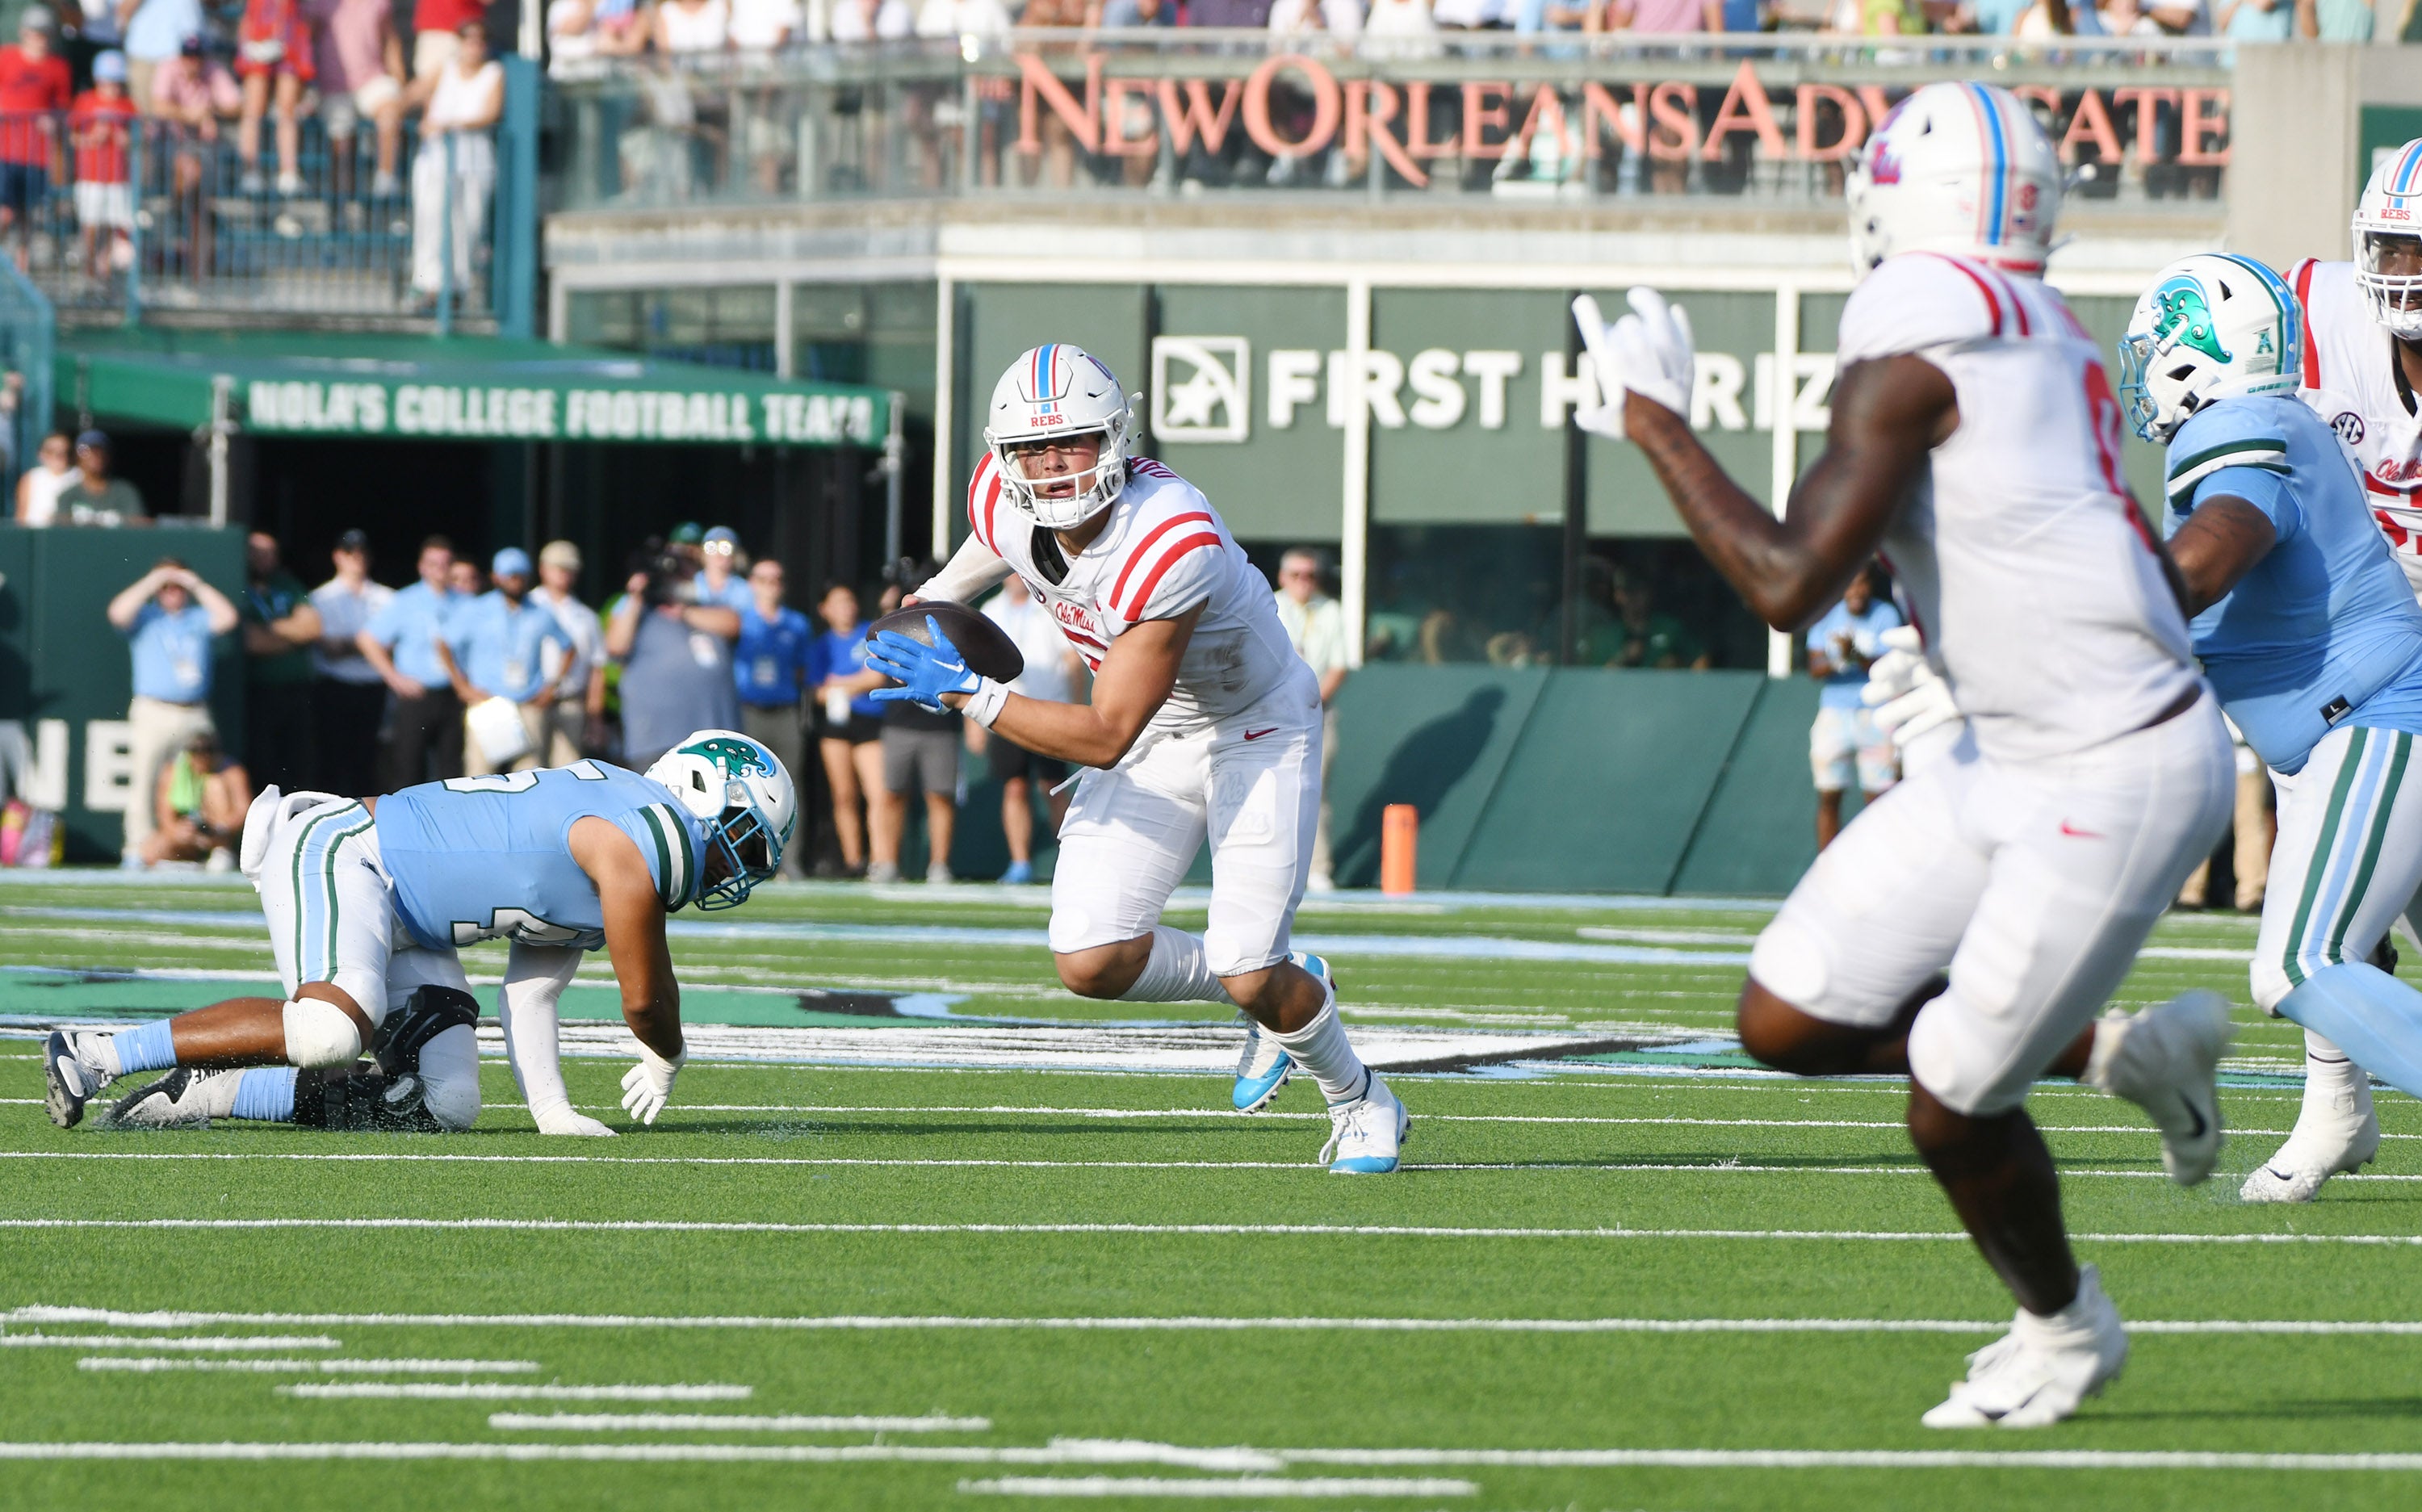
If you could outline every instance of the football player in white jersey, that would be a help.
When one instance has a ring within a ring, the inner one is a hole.
[[[1133,407],[1107,365],[1072,344],[1030,350],[1005,371],[992,395],[985,456],[969,483],[970,535],[920,597],[967,603],[1014,572],[1049,611],[1094,674],[1088,704],[1031,700],[970,671],[936,626],[933,647],[887,631],[868,661],[904,685],[875,695],[956,708],[1028,750],[1086,767],[1061,831],[1049,933],[1062,983],[1078,995],[1109,1000],[1231,1002],[1246,1014],[1250,1036],[1234,1099],[1244,1111],[1266,1103],[1293,1065],[1312,1075],[1329,1102],[1333,1133],[1321,1159],[1337,1173],[1393,1172],[1408,1122],[1402,1104],[1357,1055],[1337,1016],[1335,988],[1324,962],[1289,950],[1293,915],[1305,890],[1320,799],[1321,705],[1316,680],[1287,641],[1268,585],[1200,492],[1159,463],[1128,454]],[[1214,868],[1207,931],[1199,937],[1158,922],[1164,905],[1208,835]]]
[[[1609,327],[1591,300],[1575,309],[1610,402],[1583,423],[1643,447],[1700,548],[1766,622],[1786,631],[1810,623],[1879,550],[1908,594],[1911,621],[1968,725],[1955,746],[1867,808],[1819,858],[1756,943],[1738,1011],[1743,1047],[1769,1065],[1805,1075],[1907,1072],[1909,1133],[1978,1248],[2021,1303],[2011,1333],[1970,1357],[1968,1373],[1923,1420],[1928,1426],[2034,1426],[2061,1420],[2120,1371],[2125,1330],[2092,1268],[2072,1258],[2052,1157],[2023,1107],[2032,1082],[2047,1072],[2075,1077],[2143,1105],[2160,1129],[2168,1173],[2191,1186],[2210,1173],[2221,1143],[2213,1066],[2230,1032],[2225,1000],[2210,992],[2095,1020],[2177,888],[2225,828],[2235,782],[2227,733],[2193,661],[2175,574],[2120,476],[2120,409],[2095,345],[2041,276],[2064,181],[2053,149],[2024,105],[2000,87],[1942,83],[1920,88],[1877,128],[1848,186],[1859,284],[1843,313],[1829,442],[1779,518],[1725,476],[1686,420],[1694,361],[1687,320],[1652,291],[1632,291],[1633,313]]]
[[[2409,584],[2422,596],[2422,425],[2414,392],[2422,381],[2422,139],[2382,160],[2366,185],[2351,222],[2352,261],[2300,260],[2287,274],[2304,316],[2299,354],[2303,396],[2353,454],[2371,512]],[[2288,1141],[2245,1180],[2240,1195],[2253,1202],[2309,1202],[2331,1175],[2358,1169],[2376,1154],[2381,1139],[2367,1072],[2329,1037],[2305,1030],[2305,1082],[2299,1117]],[[2372,964],[2394,970],[2395,958],[2384,937]],[[2408,925],[2422,931],[2422,909],[2407,909]]]

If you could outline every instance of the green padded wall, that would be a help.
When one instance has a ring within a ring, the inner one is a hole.
[[[1412,803],[1422,813],[1417,879],[1424,889],[1452,886],[1493,790],[1551,675],[1546,670],[1471,666],[1402,666],[1370,665],[1350,675],[1338,699],[1339,749],[1329,776],[1335,875],[1342,886],[1375,886],[1377,882],[1382,810],[1390,803]],[[1552,888],[1553,882],[1532,882],[1528,888]]]
[[[1765,683],[1702,815],[1670,890],[1686,894],[1771,894],[1788,890],[1813,860],[1816,800],[1809,766],[1809,732],[1816,711],[1818,688],[1815,681],[1802,677]],[[1856,811],[1857,795],[1848,795],[1845,812]]]

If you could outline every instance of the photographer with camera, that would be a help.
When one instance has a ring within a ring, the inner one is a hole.
[[[696,603],[687,596],[684,562],[668,553],[650,557],[629,578],[626,594],[614,607],[605,633],[606,654],[619,664],[624,766],[641,771],[696,730],[734,730],[739,722],[731,648],[740,632],[740,616],[727,605]]]
[[[213,873],[233,869],[236,847],[253,794],[245,767],[224,757],[215,730],[204,729],[192,735],[181,751],[161,766],[151,799],[155,827],[139,850],[145,865],[156,865],[164,861],[202,862]]]

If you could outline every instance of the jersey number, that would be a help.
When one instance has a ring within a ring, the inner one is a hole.
[[[442,784],[448,792],[508,794],[526,792],[535,786],[541,770],[533,769],[516,772],[446,780]],[[562,769],[584,780],[606,780],[606,775],[589,760],[581,760]]]
[[[2109,492],[2121,497],[2128,521],[2147,548],[2159,554],[2155,536],[2121,470],[2121,411],[2108,381],[2107,372],[2098,360],[2090,360],[2085,367],[2084,388],[2101,477]]]
[[[485,928],[468,921],[456,921],[452,928],[457,945],[470,945],[484,939],[501,937],[530,945],[559,946],[576,943],[584,937],[581,930],[549,922],[517,907],[503,907],[494,910]]]

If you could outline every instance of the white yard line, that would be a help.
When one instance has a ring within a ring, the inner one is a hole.
[[[1219,1479],[1107,1476],[1077,1477],[1033,1476],[959,1481],[956,1488],[963,1493],[1056,1498],[1282,1499],[1342,1499],[1370,1497],[1423,1498],[1477,1494],[1478,1486],[1469,1480],[1439,1478],[1380,1478],[1249,1476]]]
[[[0,1334],[0,1347],[141,1348],[189,1351],[242,1351],[270,1349],[331,1349],[341,1347],[340,1340],[323,1335],[202,1336],[68,1335],[38,1333]]]
[[[487,1425],[497,1431],[540,1430],[580,1432],[979,1432],[990,1430],[992,1421],[984,1417],[846,1415],[748,1415],[685,1413],[530,1413],[505,1411],[491,1414]]]
[[[536,1362],[416,1359],[258,1360],[198,1360],[180,1358],[101,1356],[78,1360],[78,1367],[86,1371],[149,1373],[174,1372],[237,1372],[287,1374],[530,1374],[541,1368]]]
[[[517,1218],[298,1217],[252,1219],[0,1219],[0,1231],[19,1229],[484,1231],[488,1232],[964,1236],[1096,1235],[1100,1236],[1423,1237],[1465,1239],[1738,1240],[1856,1242],[1968,1242],[1963,1231],[1671,1229],[1604,1226],[1587,1227],[1129,1222],[922,1222],[645,1220],[558,1220]],[[2286,1246],[2422,1247],[2422,1235],[2115,1232],[2074,1234],[2076,1241],[2194,1246]]]
[[[345,1314],[121,1313],[104,1310],[37,1306],[13,1309],[8,1317],[38,1321],[107,1321],[165,1327],[230,1323],[275,1323],[346,1326],[712,1330],[794,1331],[1090,1331],[1111,1332],[1279,1331],[1690,1334],[1998,1333],[2009,1327],[2005,1319],[1960,1320],[1823,1318],[1448,1318],[1221,1316],[1014,1317],[970,1315],[799,1315],[525,1314]],[[2204,1320],[2129,1321],[2130,1331],[2149,1334],[2422,1336],[2422,1321]],[[748,1392],[747,1387],[565,1387],[564,1391],[682,1390]],[[305,1385],[291,1390],[312,1395],[373,1394],[368,1387]],[[452,1388],[416,1385],[393,1387],[395,1393],[420,1394]],[[524,1393],[556,1388],[464,1387],[469,1390]]]
[[[482,1382],[349,1382],[325,1384],[305,1383],[278,1387],[280,1394],[313,1399],[511,1400],[609,1401],[717,1401],[748,1399],[754,1392],[751,1386],[730,1384],[681,1384],[527,1385]]]

